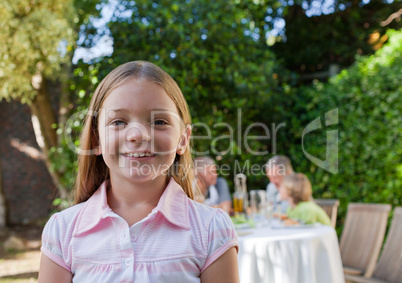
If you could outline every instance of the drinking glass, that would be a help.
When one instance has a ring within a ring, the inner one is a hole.
[[[251,212],[252,216],[254,219],[263,221],[265,218],[265,211],[267,202],[266,201],[266,192],[263,190],[253,190],[251,191],[250,192],[250,200]]]
[[[274,206],[273,202],[267,202],[265,210],[265,217],[269,226],[272,224],[273,214],[274,210]]]

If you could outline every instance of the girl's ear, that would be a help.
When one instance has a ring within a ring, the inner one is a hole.
[[[101,146],[96,146],[94,149],[94,154],[98,156],[102,154]]]
[[[186,125],[186,127],[184,131],[181,136],[179,143],[177,147],[176,153],[180,155],[183,155],[189,143],[189,141],[191,134],[191,127],[190,125]]]

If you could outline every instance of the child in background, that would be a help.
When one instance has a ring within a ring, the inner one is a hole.
[[[328,216],[324,210],[315,203],[311,201],[312,197],[312,189],[311,184],[308,178],[304,174],[300,173],[296,173],[296,174],[284,176],[283,180],[280,187],[280,195],[283,200],[287,200],[290,206],[287,210],[287,216],[290,218],[297,219],[302,221],[306,224],[313,224],[317,222],[326,225],[331,226],[331,222]]]
[[[92,98],[80,142],[81,150],[78,162],[78,172],[76,184],[76,205],[52,216],[44,228],[42,239],[42,253],[38,282],[176,282],[238,282],[237,250],[238,246],[236,233],[229,217],[224,211],[203,205],[192,200],[192,162],[189,146],[191,130],[191,120],[187,104],[178,85],[166,72],[149,62],[137,61],[124,64],[112,71],[98,86]]]

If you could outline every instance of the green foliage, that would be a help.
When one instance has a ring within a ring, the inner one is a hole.
[[[36,93],[31,81],[40,80],[35,84],[40,84],[42,74],[49,78],[56,78],[56,74],[60,74],[62,63],[66,63],[71,59],[64,55],[72,45],[75,38],[73,32],[72,25],[74,14],[74,8],[71,1],[51,1],[47,0],[35,1],[22,0],[18,1],[1,1],[0,8],[0,40],[2,43],[0,46],[0,98],[11,99],[17,99],[24,103],[30,101]],[[64,52],[59,50],[62,43],[64,46]]]
[[[402,79],[402,31],[389,31],[389,42],[381,49],[373,55],[358,57],[356,63],[325,84],[317,82],[311,86],[294,89],[287,97],[281,98],[283,103],[279,102],[282,108],[283,118],[291,127],[281,138],[288,141],[289,145],[286,150],[294,162],[296,171],[306,172],[312,181],[315,197],[332,198],[339,198],[341,203],[338,217],[343,220],[349,202],[389,203],[399,207],[402,203],[402,177],[401,173],[402,163],[402,88],[400,83]],[[310,133],[305,139],[304,145],[307,152],[321,159],[325,159],[326,136],[324,131],[337,129],[339,133],[339,170],[338,174],[332,174],[320,168],[307,159],[302,150],[301,139],[303,130],[310,122],[336,107],[339,112],[339,124],[323,128],[315,133]],[[285,111],[286,104],[294,109],[291,113]]]
[[[96,4],[103,1],[95,0],[74,1],[70,0],[40,0],[36,1],[24,0],[5,0],[0,3],[0,82],[0,100],[3,98],[7,100],[13,99],[25,103],[29,102],[33,99],[42,80],[47,79],[64,81],[69,77],[62,65],[71,63],[71,58],[80,25],[88,22],[90,15],[97,15]]]
[[[75,67],[71,78],[68,82],[70,95],[70,99],[74,102],[71,106],[70,115],[65,124],[59,126],[57,132],[59,142],[58,146],[51,149],[50,155],[52,162],[52,170],[56,171],[61,173],[61,186],[70,190],[74,187],[74,182],[77,170],[77,150],[79,147],[79,138],[83,127],[83,123],[89,104],[91,96],[99,82],[98,75],[99,77],[99,64],[89,65],[79,62]]]
[[[56,198],[53,202],[52,205],[61,209],[62,210],[66,209],[67,208],[72,205],[68,202],[69,201],[60,198]]]
[[[384,1],[371,1],[367,4],[362,1],[335,1],[334,6],[336,11],[327,15],[323,14],[310,17],[306,15],[305,5],[301,5],[301,1],[295,1],[295,5],[286,7],[285,22],[286,20],[285,32],[286,40],[273,44],[273,50],[278,57],[282,59],[285,67],[298,73],[306,73],[327,71],[331,64],[337,64],[344,68],[348,67],[354,62],[356,54],[367,55],[373,54],[376,50],[380,48],[387,38],[384,34],[389,28],[400,29],[401,23],[395,20],[382,24],[391,14],[398,11],[401,7],[400,0],[390,4]],[[347,7],[343,10],[339,10],[340,5]]]

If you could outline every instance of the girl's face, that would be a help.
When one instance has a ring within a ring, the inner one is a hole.
[[[111,179],[125,179],[133,182],[140,182],[151,181],[157,178],[166,177],[166,173],[174,161],[176,153],[182,154],[187,146],[191,129],[184,127],[175,105],[163,88],[144,79],[129,79],[110,93],[103,103],[99,118],[99,140],[101,152],[104,160],[110,171]]]

